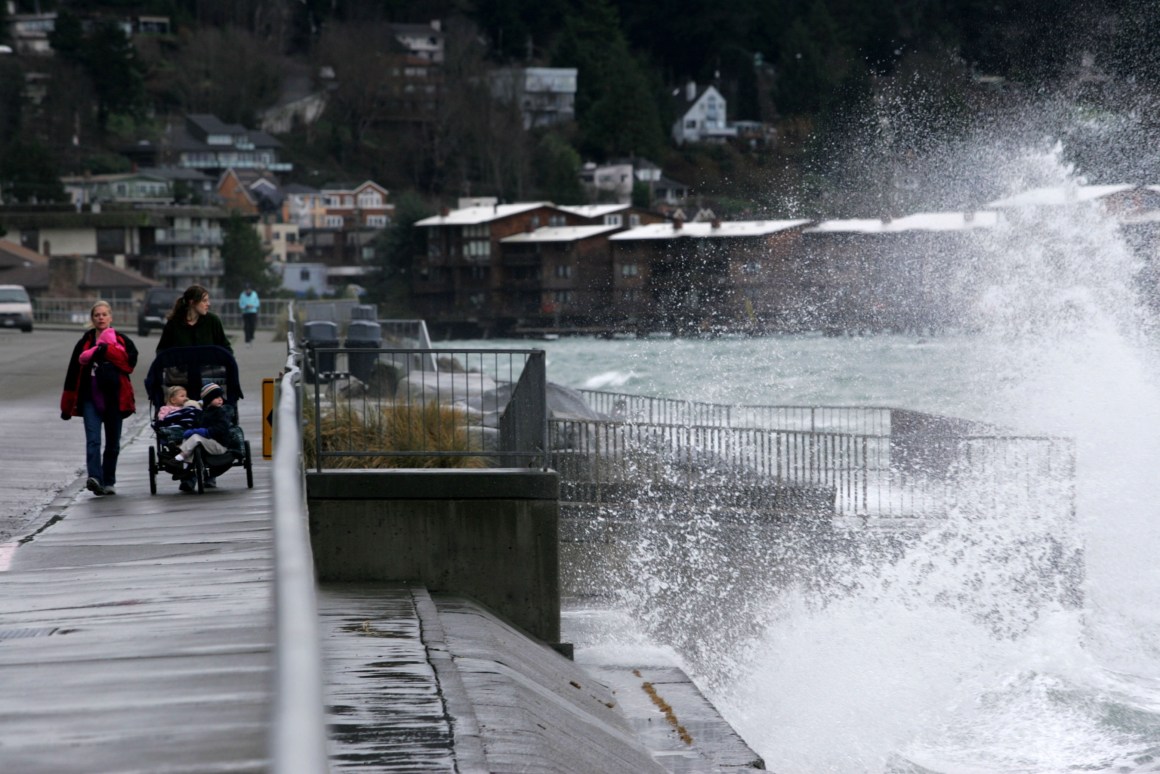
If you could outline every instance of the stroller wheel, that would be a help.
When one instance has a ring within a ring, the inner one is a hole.
[[[246,474],[247,487],[253,489],[253,475],[251,449],[249,440],[244,441],[244,466]]]
[[[148,469],[150,489],[151,495],[156,495],[157,489],[156,478],[158,470],[157,461],[157,454],[155,446],[150,446],[148,450]]]
[[[199,495],[204,493],[205,487],[205,482],[208,475],[202,446],[198,446],[194,452],[193,469],[196,480],[196,490]]]

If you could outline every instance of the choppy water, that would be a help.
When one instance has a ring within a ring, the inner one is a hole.
[[[946,524],[890,562],[835,564],[825,584],[769,585],[751,576],[733,585],[710,571],[665,573],[666,562],[696,567],[696,557],[672,555],[659,540],[631,547],[636,573],[619,596],[622,616],[580,645],[593,653],[669,647],[772,771],[784,772],[1160,772],[1160,509],[1155,472],[1160,462],[1160,386],[1156,345],[1146,332],[1148,317],[1131,282],[1138,265],[1107,220],[1087,210],[1064,217],[1056,214],[984,237],[960,289],[979,297],[977,333],[923,339],[903,336],[613,340],[569,339],[547,342],[489,342],[497,346],[537,346],[547,350],[549,379],[564,385],[728,403],[896,406],[993,421],[1032,432],[1072,435],[1077,443],[1076,516],[1060,539],[1083,551],[1086,563],[1081,606],[1041,604],[1012,566],[1050,560],[1020,552],[1038,526],[1026,512],[950,513]],[[758,546],[737,549],[762,560]]]

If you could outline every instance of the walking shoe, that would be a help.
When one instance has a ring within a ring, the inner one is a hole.
[[[205,479],[204,484],[205,488],[216,488],[217,486],[216,477],[210,476]]]
[[[116,493],[115,487],[111,485],[103,486],[103,493],[106,495],[115,495]]]
[[[193,483],[187,480],[182,480],[179,486],[179,491],[189,493],[196,491]]]
[[[100,496],[106,494],[105,488],[93,477],[89,477],[86,482],[86,488],[95,495]]]

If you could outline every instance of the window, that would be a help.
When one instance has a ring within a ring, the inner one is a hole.
[[[380,207],[382,203],[382,198],[378,192],[373,190],[368,190],[361,192],[358,196],[358,203],[361,208],[371,208]]]
[[[366,219],[367,225],[371,227],[384,228],[387,226],[387,215],[368,215]]]
[[[305,282],[309,282],[311,278],[311,273],[309,269],[304,268],[300,270],[300,281]]]
[[[629,226],[634,228],[640,226],[640,215],[636,214],[629,214]]]
[[[463,236],[466,238],[486,238],[490,237],[490,232],[487,225],[472,225],[463,227]]]
[[[121,228],[98,228],[96,231],[96,241],[97,253],[100,255],[110,255],[121,254],[125,252],[125,230]]]
[[[625,263],[621,265],[621,271],[622,277],[634,277],[638,276],[638,265],[634,262],[632,263]]]
[[[622,225],[622,216],[619,214],[604,215],[604,225],[618,227]]]
[[[344,223],[343,216],[327,215],[324,222],[327,228],[342,228]]]
[[[685,129],[695,129],[697,126],[697,121],[694,119],[687,119],[685,122]]]
[[[486,294],[481,292],[469,294],[468,300],[471,305],[477,307],[482,307],[486,298]]]
[[[748,261],[743,263],[741,269],[743,274],[752,276],[761,273],[762,264],[758,261]]]
[[[553,215],[549,217],[549,226],[556,227],[561,227],[565,225],[565,217],[562,215]]]
[[[560,264],[555,267],[555,276],[558,278],[570,278],[572,275],[572,266],[568,264]]]
[[[634,302],[638,300],[639,296],[639,291],[635,289],[627,289],[622,291],[621,292],[621,299],[626,302]]]
[[[562,290],[553,292],[553,297],[556,303],[562,304],[565,303],[569,303],[572,299],[572,291],[568,290]]]

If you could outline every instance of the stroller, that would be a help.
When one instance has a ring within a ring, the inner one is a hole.
[[[237,427],[225,453],[212,455],[202,446],[197,446],[187,467],[176,458],[186,428],[179,424],[161,424],[157,418],[158,410],[164,405],[167,388],[174,385],[184,386],[191,397],[199,396],[203,385],[214,381],[224,388],[225,401],[236,408],[238,400],[243,397],[236,362],[229,350],[216,346],[195,346],[168,349],[158,353],[146,376],[145,385],[149,397],[152,425],[155,432],[155,444],[148,450],[148,468],[151,494],[156,494],[158,473],[168,473],[175,480],[193,479],[197,494],[204,494],[207,482],[239,464],[244,465],[248,489],[253,487],[252,459],[249,441],[244,438],[241,428]]]

